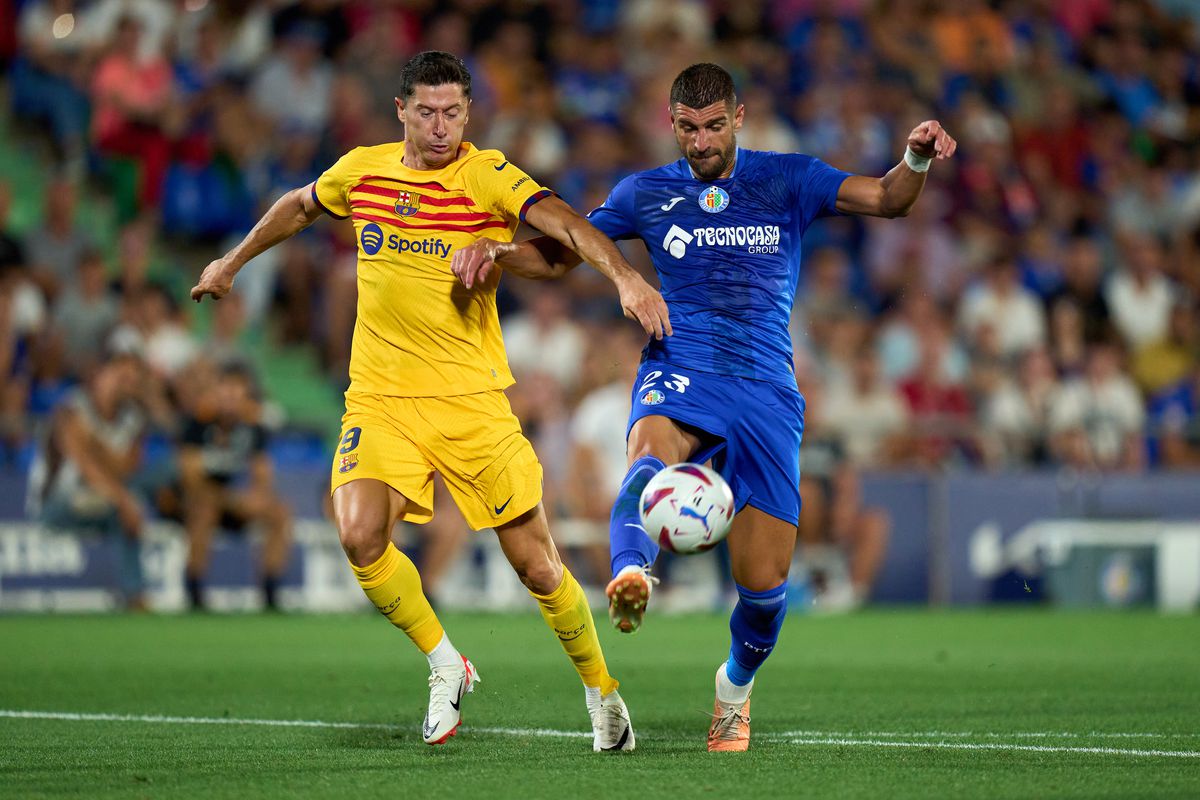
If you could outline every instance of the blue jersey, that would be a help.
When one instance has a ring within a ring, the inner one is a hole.
[[[603,205],[588,215],[594,225],[613,239],[641,238],[647,246],[661,282],[663,298],[668,303],[674,335],[648,344],[644,360],[663,362],[695,370],[795,386],[791,340],[788,327],[799,275],[801,236],[814,219],[835,213],[836,196],[847,174],[809,156],[738,149],[734,173],[727,179],[705,182],[694,177],[686,160],[634,174],[619,182]]]

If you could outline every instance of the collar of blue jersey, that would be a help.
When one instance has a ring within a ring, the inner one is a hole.
[[[720,180],[730,180],[735,177],[739,166],[741,162],[741,158],[742,148],[738,147],[735,152],[735,160],[733,169],[728,177]],[[681,161],[688,174],[693,180],[700,181],[701,179],[695,174],[685,156]]]

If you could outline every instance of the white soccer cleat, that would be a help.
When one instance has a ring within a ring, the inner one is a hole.
[[[632,751],[635,747],[635,737],[628,711],[618,692],[614,690],[597,701],[588,696],[587,705],[593,728],[593,748],[594,752],[609,751]]]
[[[626,567],[606,586],[606,595],[609,601],[609,616],[612,623],[621,633],[635,633],[641,626],[653,586],[659,580],[650,575],[649,568],[643,567]]]
[[[472,662],[463,656],[461,665],[434,668],[429,679],[430,692],[428,709],[422,730],[424,742],[431,745],[442,744],[455,734],[461,722],[460,704],[465,694],[473,692],[474,686],[481,680]]]

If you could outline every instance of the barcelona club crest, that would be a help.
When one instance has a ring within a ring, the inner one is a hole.
[[[699,200],[699,204],[702,209],[709,213],[717,213],[722,211],[728,206],[730,201],[728,193],[719,187],[711,186],[700,193]]]
[[[339,473],[347,473],[355,468],[358,464],[358,455],[354,453],[342,456],[339,460],[338,469]]]
[[[397,198],[394,208],[397,215],[404,217],[411,216],[418,212],[420,207],[420,195],[414,192],[408,191],[400,191]]]

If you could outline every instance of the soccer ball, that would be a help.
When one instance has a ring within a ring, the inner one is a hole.
[[[728,484],[717,472],[703,465],[691,463],[680,463],[664,468],[648,482],[640,497],[640,517],[647,534],[666,550],[679,554],[693,554],[712,548],[728,535],[735,510],[734,497]]]

